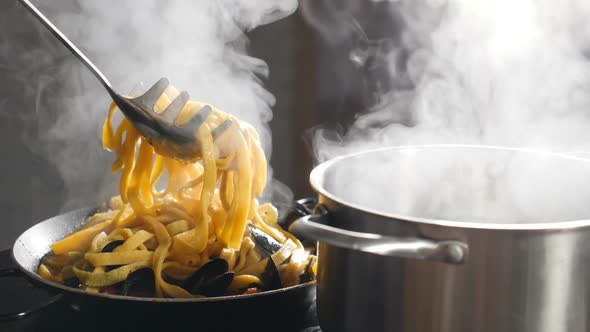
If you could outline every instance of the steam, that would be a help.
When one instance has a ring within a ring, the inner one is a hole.
[[[402,32],[390,32],[395,38],[395,47],[380,59],[388,68],[392,81],[404,82],[383,93],[380,102],[359,115],[353,126],[344,134],[334,138],[334,134],[321,129],[314,132],[314,150],[317,161],[321,162],[344,154],[385,146],[421,144],[457,143],[514,146],[562,152],[584,152],[590,150],[590,68],[587,57],[590,49],[590,2],[582,0],[557,1],[545,0],[494,0],[488,1],[449,0],[445,1],[402,1],[388,4],[393,16],[403,22]],[[552,175],[563,177],[564,168],[530,178],[522,182],[522,176],[535,169],[533,165],[519,166],[518,172],[504,174],[508,181],[503,193],[518,195],[514,200],[498,206],[513,211],[507,205],[516,203],[518,210],[531,202],[568,205],[570,195],[545,197],[538,191],[551,190]],[[428,217],[446,216],[460,205],[481,203],[484,198],[455,195],[453,190],[443,193],[431,188],[433,196],[440,194],[439,200],[452,201]],[[450,186],[456,190],[484,186],[481,175],[473,177],[449,177]],[[387,165],[364,165],[370,167],[372,176],[385,178],[390,169]],[[458,158],[462,167],[474,171],[487,165]],[[357,200],[383,197],[384,192],[359,192]],[[580,171],[567,179],[582,182],[590,180],[590,176],[582,176]],[[326,25],[322,25],[320,31],[328,39],[333,33]],[[431,163],[430,172],[438,172],[436,158],[424,162]],[[399,114],[410,114],[410,121],[401,123]],[[313,11],[309,0],[303,3],[306,12]],[[353,9],[352,2],[344,1],[346,7]],[[351,11],[340,17],[350,19]],[[332,7],[336,1],[323,1]],[[518,215],[530,217],[528,211]],[[522,197],[530,197],[525,204]],[[316,22],[312,14],[309,19]]]
[[[188,91],[192,99],[205,101],[250,123],[259,131],[264,150],[270,159],[271,145],[268,123],[272,117],[271,107],[275,102],[274,98],[262,85],[261,78],[268,76],[268,68],[263,61],[247,55],[248,39],[243,32],[291,14],[297,7],[296,0],[242,1],[235,0],[163,1],[152,0],[138,1],[107,0],[103,1],[84,1],[62,0],[39,3],[40,9],[100,67],[116,89],[122,93],[141,90],[141,81],[144,89],[163,77],[167,77],[176,88]],[[36,91],[38,128],[27,139],[32,150],[43,155],[58,167],[68,192],[68,201],[65,208],[100,202],[116,192],[116,178],[109,171],[113,156],[103,150],[100,144],[101,129],[110,100],[97,81],[59,45],[51,46],[53,52],[35,52],[41,63],[66,62],[55,68],[32,87]],[[50,34],[38,27],[43,39],[43,47],[57,43]],[[55,118],[48,118],[43,111],[48,106],[58,107],[60,111]],[[279,196],[288,196],[283,185],[268,191]]]

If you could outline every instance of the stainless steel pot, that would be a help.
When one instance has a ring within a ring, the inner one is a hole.
[[[319,241],[318,310],[320,325],[324,331],[467,332],[570,332],[590,330],[590,259],[590,162],[584,159],[529,150],[476,146],[440,145],[380,149],[337,158],[317,166],[310,175],[310,182],[320,198],[313,215],[300,218],[289,227],[292,232]]]

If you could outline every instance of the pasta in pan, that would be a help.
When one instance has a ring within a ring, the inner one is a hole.
[[[113,104],[103,127],[103,146],[116,154],[117,158],[112,167],[113,172],[120,172],[119,195],[111,199],[106,209],[91,216],[81,229],[52,245],[52,254],[44,258],[37,271],[43,278],[92,291],[126,295],[183,298],[249,293],[294,285],[314,278],[316,258],[305,249],[299,240],[278,226],[278,211],[270,203],[260,204],[258,200],[265,188],[267,175],[265,155],[260,145],[258,134],[252,126],[214,108],[211,114],[196,132],[201,146],[201,158],[193,163],[184,162],[155,152],[154,147],[141,136],[130,121],[124,118],[116,128],[113,122],[117,107]],[[194,116],[206,104],[189,100],[177,121],[180,126]],[[173,88],[169,88],[156,104],[156,111],[162,111],[179,93]],[[231,119],[232,126],[217,137],[211,131],[227,119]]]

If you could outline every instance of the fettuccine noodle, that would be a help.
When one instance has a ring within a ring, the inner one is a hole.
[[[242,293],[246,288],[257,287],[264,290],[264,274],[271,259],[275,265],[285,286],[297,284],[303,275],[315,267],[315,258],[307,252],[296,238],[277,225],[278,212],[270,203],[261,204],[257,201],[265,188],[267,176],[267,162],[256,131],[252,126],[214,108],[211,114],[195,133],[201,145],[201,155],[199,160],[189,163],[155,153],[153,146],[142,137],[130,121],[124,118],[116,128],[113,122],[117,108],[113,102],[103,127],[103,146],[117,155],[111,171],[120,173],[119,195],[110,199],[108,211],[94,214],[81,229],[52,245],[53,255],[46,258],[39,268],[39,274],[52,281],[65,282],[74,278],[88,291],[109,291],[109,287],[120,284],[136,271],[147,268],[153,270],[155,297],[190,297],[202,295],[192,293],[178,281],[186,280],[208,262],[216,258],[226,260],[230,272],[235,274],[228,289],[229,293]],[[249,223],[281,243],[281,249],[267,257],[257,246],[248,229]],[[207,104],[195,101],[189,101],[177,120],[178,125],[185,123]],[[156,111],[162,111],[179,93],[170,87],[156,104]],[[217,138],[213,137],[212,130],[230,118],[233,124]]]

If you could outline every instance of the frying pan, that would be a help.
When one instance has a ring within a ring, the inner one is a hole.
[[[207,326],[207,330],[279,330],[299,329],[297,324],[302,321],[315,298],[315,281],[279,289],[255,294],[206,298],[181,299],[161,298],[147,298],[86,292],[44,279],[36,273],[39,263],[43,256],[51,251],[51,245],[81,227],[89,215],[93,214],[96,210],[87,208],[68,212],[43,221],[33,226],[20,235],[11,250],[13,266],[0,266],[0,277],[20,275],[28,279],[35,286],[51,293],[51,298],[26,311],[0,315],[0,319],[19,318],[61,299],[83,314],[87,314],[93,317],[93,325],[104,323],[112,328],[112,319],[96,320],[96,316],[115,318],[119,327],[126,323],[132,328],[136,322],[147,319],[154,322],[158,321],[168,327],[189,325],[194,327]]]

